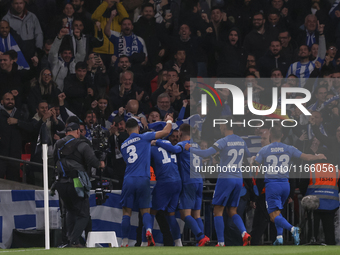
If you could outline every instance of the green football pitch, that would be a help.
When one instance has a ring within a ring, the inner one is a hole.
[[[240,247],[215,247],[211,246],[209,247],[140,247],[118,248],[66,248],[62,249],[54,248],[50,250],[45,250],[41,248],[17,249],[0,250],[0,254],[43,255],[47,254],[50,255],[64,254],[63,255],[113,255],[126,255],[130,254],[143,255],[191,255],[189,254],[198,255],[216,255],[221,254],[225,255],[240,254],[260,255],[283,254],[322,254],[320,255],[340,254],[340,246],[280,246],[276,247],[272,246]]]

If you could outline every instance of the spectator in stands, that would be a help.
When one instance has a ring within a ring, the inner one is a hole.
[[[96,100],[92,102],[91,107],[94,112],[95,112],[98,119],[98,123],[103,127],[106,127],[108,130],[112,124],[107,121],[110,116],[112,112],[112,109],[110,105],[110,101],[108,96],[104,94],[101,94]]]
[[[94,26],[93,22],[91,18],[91,13],[90,13],[84,9],[83,4],[84,6],[84,0],[72,0],[71,3],[73,7],[75,12],[74,16],[77,18],[81,19],[83,24],[84,24],[84,29],[83,33],[85,34],[92,35],[93,37],[94,31]]]
[[[148,123],[152,123],[163,120],[161,118],[160,111],[156,108],[152,108],[150,113],[149,114],[148,119]]]
[[[86,48],[85,49],[86,55],[87,55],[91,52],[94,47],[101,47],[103,44],[103,34],[99,22],[95,22],[97,29],[97,37],[93,37],[92,35],[84,33],[84,27],[85,29],[83,22],[80,18],[75,17],[73,20],[72,25],[72,31],[76,30],[77,29],[80,31],[83,43],[82,47]],[[70,35],[66,35],[63,39],[63,44],[68,44],[71,46],[72,52],[76,53],[78,50],[77,46],[76,37],[73,32]]]
[[[15,101],[14,97],[11,93],[7,93],[1,96],[0,115],[0,155],[3,156],[16,158],[21,160],[21,155],[22,137],[21,130],[24,125],[22,113],[15,106]],[[15,162],[0,159],[0,178],[5,178],[5,176],[7,180],[19,181],[20,175],[20,164]]]
[[[164,69],[168,70],[173,69],[175,69],[179,75],[179,79],[182,84],[183,84],[185,77],[188,76],[192,77],[194,73],[194,71],[192,65],[186,59],[186,54],[185,50],[180,48],[181,49],[177,49],[176,53],[174,55],[173,59],[168,61],[164,66]]]
[[[246,64],[246,68],[249,68],[249,66],[256,66],[256,59],[255,55],[251,54],[248,54],[247,57]]]
[[[109,79],[108,75],[106,71],[106,68],[102,60],[99,55],[100,54],[94,53],[92,53],[88,55],[87,66],[87,75],[86,73],[87,78],[91,81],[91,86],[94,90],[95,94],[100,95],[104,95],[106,92],[107,88],[109,84]]]
[[[37,48],[42,49],[43,45],[43,33],[41,29],[39,21],[36,16],[32,13],[26,10],[25,5],[25,0],[11,0],[11,7],[7,14],[2,18],[8,22],[11,28],[17,32],[17,33],[22,39],[24,43],[21,49],[27,61],[30,61],[35,54]]]
[[[120,81],[120,73],[131,69],[131,64],[129,60],[129,57],[125,55],[123,55],[119,57],[118,61],[115,60],[118,58],[115,56],[112,57],[114,61],[112,61],[111,65],[108,72],[110,80],[110,88],[119,85]]]
[[[174,83],[178,84],[179,80],[179,76],[177,71],[173,69],[170,69],[167,71],[166,80],[163,81],[157,89],[151,96],[151,100],[153,105],[156,105],[157,103],[157,99],[159,95],[167,91]]]
[[[317,29],[318,21],[316,16],[312,14],[310,14],[305,17],[304,28],[304,29],[299,31],[297,38],[298,45],[303,45],[301,44],[307,45],[310,49],[314,43],[320,44],[319,43],[319,33]],[[321,34],[322,36],[323,34],[323,30]]]
[[[119,117],[117,116],[114,120],[112,125],[109,131],[110,131],[109,144],[111,149],[108,158],[107,167],[108,165],[108,177],[115,179],[119,181],[119,183],[114,185],[113,189],[121,190],[122,188],[126,165],[122,156],[120,149],[122,144],[128,137],[125,127],[125,122],[123,117]]]
[[[33,116],[38,108],[39,103],[43,100],[47,102],[50,105],[55,104],[58,99],[58,95],[62,92],[57,88],[57,84],[53,81],[52,73],[50,69],[46,68],[44,68],[40,73],[38,80],[31,84],[31,88],[30,93],[28,97],[28,105],[30,113]]]
[[[286,57],[286,59],[290,62],[294,61],[295,55],[296,55],[297,45],[295,41],[293,40],[292,40],[290,32],[288,30],[284,30],[279,33],[278,38],[281,42],[282,47],[281,52],[282,55]]]
[[[326,54],[324,56],[324,63],[323,69],[326,69],[332,71],[338,70],[337,68],[338,66],[336,62],[336,55],[338,50],[336,46],[333,44],[329,44],[327,48]],[[318,62],[323,63],[323,60],[322,62],[319,58]],[[320,35],[320,42],[322,37]],[[320,57],[320,54],[319,55]]]
[[[121,23],[123,19],[129,17],[122,3],[119,2],[119,0],[104,0],[98,7],[92,15],[92,20],[101,22],[101,29],[104,30],[108,21],[111,16],[111,12],[115,10],[118,15],[116,15],[110,25],[110,30],[118,32],[121,32]],[[111,57],[118,49],[113,47],[115,46],[109,41],[108,37],[104,37],[104,41],[103,45],[99,48],[94,48],[93,51],[100,54],[103,61],[108,70],[111,62]],[[97,29],[95,29],[95,36],[97,36]]]
[[[271,72],[273,68],[279,68],[282,74],[286,74],[289,67],[291,63],[289,60],[287,60],[285,56],[281,54],[282,47],[281,43],[282,42],[277,39],[273,40],[270,44],[269,50],[264,56],[259,59],[258,64],[259,69],[261,77],[263,78],[267,78],[271,76]]]
[[[268,49],[270,45],[270,42],[275,38],[275,34],[271,34],[269,30],[265,28],[265,19],[263,13],[256,13],[253,17],[253,28],[254,28],[250,33],[246,35],[244,42],[244,47],[246,52],[250,53],[255,55],[256,59],[259,59]]]
[[[298,52],[299,60],[299,61],[292,64],[290,66],[287,73],[286,77],[287,77],[291,74],[297,75],[296,76],[301,79],[299,79],[300,85],[302,88],[305,84],[308,77],[309,79],[310,74],[314,69],[315,68],[315,64],[311,61],[310,60],[310,51],[307,45],[301,45],[299,48],[299,54]]]
[[[163,93],[159,95],[157,99],[157,103],[155,107],[159,110],[161,115],[161,119],[164,119],[165,115],[169,113],[175,113],[175,109],[173,108],[171,104],[170,97],[167,93]]]
[[[52,160],[54,139],[53,138],[57,131],[61,131],[64,130],[65,126],[63,122],[58,120],[56,111],[55,111],[54,107],[49,108],[47,101],[41,101],[36,109],[36,113],[31,120],[27,125],[26,129],[29,130],[32,136],[31,149],[32,154],[31,159],[32,162],[42,163],[42,140],[41,142],[42,133],[41,128],[43,123],[46,123],[48,139],[47,146],[48,144],[48,157]],[[41,170],[40,172],[38,167],[30,166],[30,171],[34,171],[34,184],[38,186],[43,186],[43,174]],[[51,172],[49,169],[49,188],[52,182],[53,170]]]
[[[94,90],[88,76],[86,78],[87,70],[87,66],[85,62],[78,62],[75,67],[75,74],[71,74],[65,78],[64,84],[64,91],[66,96],[66,100],[69,110],[75,114],[81,117],[86,110],[90,108],[91,102],[93,102],[95,97]]]
[[[313,111],[315,111],[321,107],[326,100],[326,97],[328,92],[328,88],[326,86],[320,85],[316,87],[313,93],[313,95],[314,99],[310,100],[308,106],[308,110]]]
[[[220,8],[216,6],[211,9],[211,21],[209,25],[212,29],[212,34],[213,38],[217,41],[221,41],[226,42],[228,41],[228,36],[227,38],[228,33],[232,27],[233,25],[227,18],[227,14],[224,12],[222,12],[221,8]]]
[[[89,140],[92,141],[92,137],[91,130],[96,126],[98,122],[97,121],[97,116],[95,112],[91,110],[86,111],[86,112],[84,120],[86,133],[85,137]]]
[[[124,18],[121,23],[121,28],[122,32],[120,33],[111,30],[110,28],[113,20],[117,13],[113,11],[110,18],[107,23],[104,31],[106,35],[113,44],[116,50],[114,54],[118,57],[125,55],[129,57],[133,55],[133,54],[138,54],[141,61],[137,61],[143,65],[147,63],[148,58],[147,49],[144,41],[141,37],[137,36],[133,33],[133,26],[132,21],[128,18]],[[139,54],[137,53],[145,53],[143,54]]]
[[[18,65],[14,61],[9,52],[6,52],[0,55],[0,78],[1,82],[0,91],[0,96],[2,96],[6,93],[10,91],[15,98],[16,102],[16,107],[20,109],[22,105],[22,101],[27,95],[27,88],[29,88],[28,83],[36,74],[36,69],[31,67],[31,70],[18,70]],[[38,60],[37,56],[32,58],[34,68],[38,65]]]
[[[47,39],[44,43],[43,50],[38,52],[38,57],[40,65],[39,67],[42,69],[47,68],[51,68],[48,60],[48,56],[52,46],[53,42],[53,40],[51,39]]]
[[[215,47],[216,47],[216,53],[218,54],[217,63],[217,69],[216,73],[217,77],[243,77],[246,64],[246,56],[243,48],[240,44],[240,37],[239,39],[240,32],[238,28],[234,27],[229,31],[228,36],[227,42],[218,42]]]
[[[83,40],[79,29],[74,30],[74,34],[76,37],[76,41],[78,52],[74,56],[70,47],[61,48],[62,38],[69,33],[67,28],[62,28],[59,33],[57,37],[56,37],[49,53],[49,62],[50,62],[54,80],[57,84],[60,91],[64,91],[64,79],[69,73],[74,75],[75,71],[75,64],[81,61],[84,61],[86,52],[85,51]]]
[[[120,109],[118,108],[122,106],[124,107],[130,99],[135,99],[140,102],[140,106],[141,110],[145,113],[149,113],[148,112],[149,107],[147,103],[149,99],[149,97],[140,87],[136,86],[133,82],[134,78],[134,74],[130,71],[126,71],[121,73],[120,81],[121,85],[113,87],[110,91],[110,97],[111,105],[113,106],[113,110],[115,110]]]
[[[156,65],[159,61],[159,59],[162,55],[161,50],[161,43],[163,43],[165,39],[163,35],[164,33],[162,30],[160,25],[156,23],[154,7],[152,3],[148,3],[143,5],[141,11],[142,15],[137,22],[133,24],[133,30],[135,34],[143,39],[145,43],[148,55],[148,60],[152,66]]]
[[[29,69],[29,66],[22,52],[21,51],[19,46],[14,38],[11,34],[10,32],[10,28],[9,24],[6,20],[2,20],[1,22],[0,20],[0,52],[4,53],[5,52],[10,50],[14,50],[17,52],[18,58],[16,62],[18,64],[18,68],[19,70],[24,69]]]
[[[62,20],[63,26],[69,30],[69,34],[72,34],[73,32],[73,25],[74,13],[75,11],[72,4],[71,3],[67,3],[64,7],[63,12],[64,15]]]

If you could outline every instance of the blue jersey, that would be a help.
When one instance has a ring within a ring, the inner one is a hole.
[[[152,146],[151,151],[152,160],[151,161],[154,168],[154,170],[156,177],[157,182],[171,182],[180,181],[181,179],[179,174],[177,162],[177,158],[176,154],[172,153],[169,152],[162,148],[158,146]],[[160,143],[166,143],[171,144],[170,141],[166,140],[159,140]]]
[[[216,142],[215,142],[213,147],[218,151],[220,151],[220,167],[227,167],[227,171],[225,173],[224,171],[219,174],[219,178],[242,178],[241,165],[242,167],[243,159],[245,154],[250,158],[250,153],[246,144],[244,140],[238,136],[233,134],[220,139]]]
[[[196,172],[196,167],[200,167],[202,163],[202,158],[194,154],[190,153],[191,152],[184,149],[186,144],[191,142],[187,140],[187,141],[178,142],[176,146],[178,146],[182,147],[182,152],[181,152],[177,154],[179,169],[181,176],[182,182],[183,184],[192,183],[203,183],[203,180],[201,175],[197,170]],[[198,148],[198,146],[196,143],[192,143],[192,147],[194,148]]]
[[[262,148],[258,153],[255,160],[263,166],[261,171],[265,171],[265,183],[272,182],[287,182],[289,177],[289,165],[292,157],[300,158],[302,152],[292,146],[287,145],[282,143],[274,142]]]
[[[121,152],[125,162],[126,162],[126,168],[124,178],[133,176],[146,177],[150,177],[150,168],[151,146],[151,141],[155,139],[155,132],[146,132],[148,133],[140,134],[132,133],[129,138],[125,140],[121,147]]]

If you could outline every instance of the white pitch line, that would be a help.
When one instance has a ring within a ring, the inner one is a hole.
[[[0,253],[4,253],[17,252],[22,252],[33,251],[46,250],[44,249],[34,249],[32,250],[19,250],[5,251],[0,251]]]

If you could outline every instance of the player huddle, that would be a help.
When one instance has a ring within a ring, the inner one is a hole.
[[[204,226],[200,215],[200,211],[202,203],[203,179],[199,173],[195,171],[195,167],[201,165],[201,157],[206,158],[216,153],[220,153],[220,166],[234,166],[238,171],[219,173],[212,202],[214,206],[214,223],[218,241],[217,246],[224,246],[224,232],[223,211],[226,206],[228,215],[233,221],[241,233],[244,245],[250,245],[251,236],[247,232],[241,217],[237,213],[237,209],[243,184],[242,173],[240,169],[243,163],[250,154],[245,142],[238,136],[233,133],[233,128],[226,124],[220,126],[220,130],[223,137],[215,142],[213,146],[205,150],[200,150],[197,145],[190,140],[190,125],[182,124],[179,130],[180,142],[173,146],[169,141],[160,139],[170,134],[172,127],[172,119],[169,115],[166,120],[167,124],[162,131],[139,134],[139,127],[136,119],[129,119],[126,124],[127,131],[130,136],[121,146],[122,155],[127,165],[122,189],[121,204],[123,208],[122,231],[122,246],[127,248],[132,208],[136,203],[139,207],[143,220],[143,227],[142,246],[154,246],[155,244],[152,234],[152,227],[157,210],[167,211],[168,215],[167,219],[175,246],[182,246],[180,229],[175,217],[177,206],[185,223],[192,231],[197,241],[197,246],[203,246],[209,243],[210,239],[204,235]],[[281,214],[284,204],[288,197],[290,189],[287,172],[276,171],[265,173],[266,200],[267,208],[271,221],[275,223],[277,231],[277,238],[273,245],[283,245],[283,228],[291,231],[295,245],[299,244],[299,228],[291,226]],[[325,159],[324,155],[311,155],[302,153],[294,147],[281,143],[282,133],[282,127],[274,126],[270,131],[271,143],[260,150],[255,159],[253,156],[251,164],[255,165],[287,166],[292,157],[300,158],[306,161]],[[152,192],[152,205],[150,190],[150,158],[153,165],[157,181],[156,185]]]

